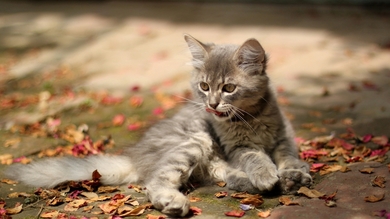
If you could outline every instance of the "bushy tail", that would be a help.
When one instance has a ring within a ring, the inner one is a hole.
[[[129,158],[124,156],[100,155],[95,156],[90,156],[82,159],[80,158],[71,157],[51,158],[42,160],[26,165],[19,164],[13,165],[5,171],[5,175],[10,178],[31,186],[38,187],[44,187],[51,188],[63,182],[72,180],[74,181],[87,180],[92,179],[92,173],[95,169],[103,176],[99,179],[103,184],[110,185],[118,185],[126,183],[137,183],[138,177],[135,167],[131,163]]]

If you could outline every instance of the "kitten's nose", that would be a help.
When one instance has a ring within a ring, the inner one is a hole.
[[[209,106],[214,109],[216,109],[218,107],[219,103],[209,103]]]

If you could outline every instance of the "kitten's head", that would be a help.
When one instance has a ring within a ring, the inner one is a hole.
[[[184,36],[193,57],[192,62],[194,69],[193,76],[191,81],[193,90],[195,95],[202,100],[205,105],[206,111],[212,113],[217,121],[227,121],[233,118],[239,119],[251,117],[259,112],[259,105],[266,94],[268,90],[268,78],[265,73],[266,61],[267,61],[264,50],[260,44],[256,39],[249,39],[240,46],[232,45],[225,45],[205,44],[188,35]]]

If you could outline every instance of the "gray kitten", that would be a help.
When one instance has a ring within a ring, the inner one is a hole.
[[[193,57],[192,64],[194,68],[191,82],[195,99],[191,101],[172,118],[162,121],[151,128],[137,145],[130,148],[121,156],[99,155],[81,159],[69,157],[42,160],[28,165],[15,165],[8,168],[7,175],[24,183],[38,187],[52,187],[64,181],[90,179],[93,171],[97,169],[102,176],[101,181],[105,184],[115,184],[136,183],[146,187],[147,194],[154,207],[169,215],[184,216],[189,212],[189,200],[178,189],[191,178],[204,183],[225,181],[230,189],[252,192],[263,192],[279,186],[283,193],[294,193],[300,186],[312,184],[308,164],[298,159],[297,149],[293,139],[294,135],[290,124],[281,113],[265,72],[267,59],[264,50],[257,40],[249,39],[240,46],[207,44],[202,43],[189,35],[184,36]]]

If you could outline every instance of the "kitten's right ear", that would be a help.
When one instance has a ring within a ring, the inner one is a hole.
[[[193,58],[192,65],[196,68],[201,69],[204,64],[205,59],[208,58],[208,52],[210,51],[210,47],[204,44],[193,37],[187,34],[185,34],[184,37],[185,41],[186,41]]]

